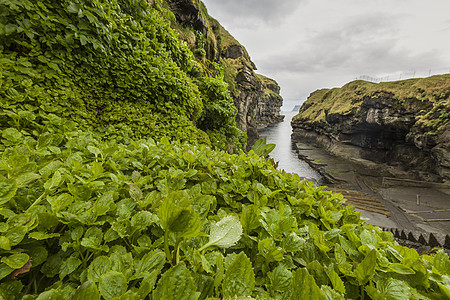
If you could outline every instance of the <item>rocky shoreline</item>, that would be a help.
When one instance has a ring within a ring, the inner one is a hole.
[[[425,251],[435,247],[443,247],[450,255],[450,221],[449,217],[450,211],[450,184],[434,184],[425,182],[406,180],[394,177],[389,173],[383,170],[383,166],[378,166],[369,161],[364,161],[360,159],[345,159],[338,157],[311,143],[307,139],[295,144],[299,158],[305,161],[325,178],[319,184],[324,186],[331,191],[341,193],[347,199],[347,203],[353,205],[356,209],[361,211],[362,216],[367,217],[369,223],[394,233],[394,235],[402,244]]]

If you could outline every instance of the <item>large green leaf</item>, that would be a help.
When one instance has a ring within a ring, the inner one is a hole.
[[[189,271],[184,263],[180,263],[173,267],[164,273],[161,278],[158,282],[157,286],[152,295],[154,299],[181,300],[187,299],[190,300],[194,300],[199,298],[200,292],[196,292],[196,287],[193,279]]]
[[[7,250],[11,250],[11,242],[8,238],[4,236],[0,236],[0,249]]]
[[[82,262],[79,258],[72,256],[62,262],[59,273],[60,280],[63,280],[65,276],[69,275],[70,274],[76,270],[82,263]]]
[[[292,284],[292,293],[290,299],[294,300],[295,299],[309,299],[326,300],[320,289],[317,285],[315,281],[313,276],[308,273],[307,269],[303,268],[299,268],[293,273]]]
[[[87,277],[90,280],[94,282],[98,282],[101,276],[111,270],[111,263],[109,258],[105,256],[99,256],[94,259],[91,263],[88,268],[88,272]]]
[[[247,233],[249,233],[253,230],[261,226],[260,219],[261,219],[260,210],[256,205],[249,205],[244,208],[244,209],[240,218],[240,219],[242,226]]]
[[[345,294],[346,291],[344,282],[342,280],[339,276],[334,269],[334,265],[331,265],[329,269],[326,272],[331,282],[334,289],[340,293]]]
[[[415,274],[415,271],[407,266],[399,263],[393,263],[389,265],[388,269],[389,271],[404,275]]]
[[[411,299],[411,290],[409,286],[403,281],[391,278],[387,278],[376,281],[376,288],[373,286],[367,286],[365,289],[369,296],[373,299],[393,299],[404,300]]]
[[[262,157],[266,157],[267,156],[273,151],[276,146],[275,144],[267,144],[266,137],[263,138],[258,140],[254,143],[254,144],[251,149],[252,150],[258,155]]]
[[[15,194],[17,190],[17,188],[16,181],[12,179],[8,179],[1,176],[0,177],[0,205],[7,203]]]
[[[29,260],[29,256],[27,254],[23,253],[19,253],[17,254],[13,254],[7,257],[2,257],[1,262],[4,263],[10,267],[16,269],[20,268],[26,264]]]
[[[290,287],[291,286],[292,272],[288,270],[285,266],[281,265],[278,265],[273,271],[268,273],[269,281],[270,279],[270,284],[268,288],[278,292],[283,292],[287,291]]]
[[[62,291],[55,289],[51,289],[40,294],[36,299],[37,300],[66,300],[66,298]]]
[[[322,285],[320,289],[321,289],[321,291],[327,300],[345,300],[345,298],[343,294],[338,292],[330,287],[331,286]]]
[[[287,252],[293,252],[300,251],[306,243],[305,239],[299,237],[296,233],[292,232],[282,240],[282,248]]]
[[[164,252],[158,249],[147,253],[136,263],[135,268],[136,274],[132,278],[142,278],[146,277],[150,273],[156,270],[158,274],[164,266],[166,257]]]
[[[364,259],[357,267],[355,270],[355,274],[358,281],[361,285],[362,285],[368,282],[368,280],[372,278],[375,273],[375,270],[377,261],[377,254],[376,250],[371,250],[367,256]]]
[[[251,295],[255,285],[255,276],[250,259],[242,252],[234,258],[229,266],[226,270],[222,285],[222,293],[225,298],[230,298],[244,296],[249,296]]]
[[[14,271],[14,268],[11,267],[4,263],[1,263],[0,266],[0,279],[2,279],[10,274]]]
[[[212,246],[216,246],[222,248],[228,248],[236,244],[240,240],[243,230],[238,218],[234,216],[230,215],[223,218],[218,222],[211,226],[210,231],[209,242],[200,248],[199,251],[207,248]]]
[[[439,250],[436,254],[433,260],[433,271],[441,275],[445,275],[450,276],[450,261],[449,257],[443,250]]]
[[[33,182],[41,178],[42,177],[38,174],[31,172],[26,172],[28,173],[23,173],[19,175],[18,176],[16,179],[17,188],[22,188],[27,186]]]
[[[142,280],[139,287],[138,292],[139,296],[140,296],[145,299],[145,297],[151,293],[154,288],[155,285],[159,274],[160,274],[160,270],[155,269],[148,273]]]
[[[122,273],[114,271],[109,271],[109,272],[102,274],[99,279],[99,290],[101,295],[106,299],[111,299],[115,297],[119,297],[124,294],[127,290],[128,286],[127,285],[127,281],[125,277]]]
[[[360,237],[361,241],[363,245],[367,245],[369,248],[374,249],[378,246],[378,241],[376,236],[373,232],[366,229],[361,232]]]
[[[72,298],[72,300],[100,300],[100,294],[97,287],[95,283],[91,281],[86,281],[80,286],[78,288]]]
[[[185,192],[172,192],[168,197],[164,199],[158,210],[158,216],[164,229],[186,238],[197,236],[200,231],[201,222],[198,213],[192,209],[190,200],[188,194]]]

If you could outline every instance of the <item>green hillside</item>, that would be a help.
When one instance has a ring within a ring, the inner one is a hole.
[[[234,120],[236,112],[226,86],[219,75],[211,77],[203,71],[186,45],[178,39],[178,34],[171,29],[168,20],[174,16],[156,3],[150,4],[145,1],[80,2],[60,1],[43,2],[17,1],[8,1],[2,10],[0,32],[2,36],[1,51],[2,82],[0,96],[3,100],[1,120],[2,129],[11,124],[19,124],[40,131],[53,115],[73,122],[74,126],[81,129],[91,129],[107,138],[160,138],[164,136],[181,141],[198,142],[223,147],[229,144],[237,150],[241,148],[244,141],[244,134],[237,129]]]
[[[332,114],[348,115],[351,114],[358,114],[362,104],[369,99],[391,98],[395,98],[397,102],[395,109],[402,109],[405,111],[414,111],[417,121],[416,126],[433,135],[436,135],[444,130],[446,125],[450,120],[450,74],[444,75],[437,75],[425,78],[418,78],[392,82],[373,83],[359,80],[348,83],[341,88],[327,89],[318,90],[312,93],[301,109],[299,114],[294,117],[294,120],[301,120],[304,122],[326,122],[326,114]]]
[[[443,249],[434,249],[431,255],[420,255],[414,250],[398,245],[391,234],[369,225],[352,206],[346,206],[342,195],[329,192],[298,176],[277,170],[272,163],[256,153],[267,153],[271,146],[258,141],[255,151],[242,152],[246,136],[236,128],[234,117],[236,112],[219,67],[215,75],[205,68],[171,28],[175,16],[156,1],[138,0],[51,0],[43,1],[5,0],[0,4],[0,299],[51,300],[144,299],[445,299],[450,297],[450,261]]]

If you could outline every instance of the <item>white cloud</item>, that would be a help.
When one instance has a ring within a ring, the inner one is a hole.
[[[369,75],[374,77],[397,73],[413,71],[424,74],[430,69],[450,70],[450,45],[448,38],[450,23],[448,16],[448,0],[374,0],[370,1],[352,0],[277,0],[206,0],[205,3],[211,15],[219,20],[247,49],[258,68],[258,72],[273,78],[280,84],[282,96],[288,101],[294,99],[303,100],[313,91],[320,88],[340,86],[360,75]]]
[[[204,2],[209,10],[217,12],[220,12],[220,20],[226,20],[227,23],[244,28],[255,28],[263,24],[276,25],[282,22],[286,17],[294,12],[298,8],[302,1],[303,0],[222,0],[207,0],[202,2]]]

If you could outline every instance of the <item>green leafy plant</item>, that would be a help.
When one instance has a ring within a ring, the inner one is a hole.
[[[260,156],[265,157],[266,157],[275,149],[276,145],[274,144],[267,144],[266,137],[263,138],[258,140],[257,140],[251,148],[254,152]]]
[[[0,112],[0,126],[2,130],[11,126],[16,128],[32,126],[39,131],[50,126],[60,126],[63,121],[72,121],[73,125],[81,129],[95,130],[103,138],[121,140],[125,143],[134,138],[161,138],[166,135],[169,139],[200,143],[211,144],[208,134],[216,140],[220,134],[221,140],[212,144],[225,150],[228,143],[237,151],[243,148],[243,133],[237,128],[234,120],[236,112],[230,97],[226,92],[226,84],[219,78],[209,78],[210,74],[194,71],[197,64],[193,54],[170,27],[169,23],[175,16],[160,5],[144,0],[125,1],[119,0],[109,1],[66,0],[62,1],[7,1],[0,4],[1,15],[0,20],[0,95],[4,111]],[[217,111],[218,123],[222,122],[227,134],[218,133],[220,125],[198,121],[206,105],[208,112]],[[4,115],[14,115],[14,123],[6,124],[11,120]],[[216,82],[204,88],[203,82]],[[47,121],[45,115],[53,118]]]
[[[232,216],[227,216],[212,226],[210,230],[209,242],[202,246],[199,250],[200,251],[212,246],[216,246],[222,248],[228,248],[234,245],[238,242],[242,235],[242,227],[239,221],[236,217]]]
[[[59,132],[18,139],[11,129],[3,129],[0,168],[0,294],[7,299],[46,297],[104,299],[143,299],[147,297],[171,299],[220,297],[224,298],[245,297],[278,299],[302,296],[309,298],[433,298],[446,297],[449,292],[449,258],[441,249],[434,256],[420,255],[415,251],[398,245],[391,234],[366,224],[351,206],[345,206],[341,195],[329,192],[295,175],[276,170],[271,163],[255,153],[232,155],[200,145],[171,142],[167,139],[132,141],[127,145],[111,141],[100,141],[95,134],[84,131],[64,131],[64,125]]]

